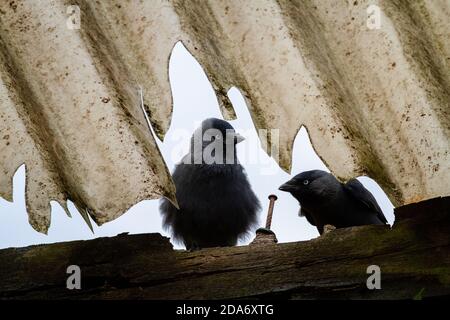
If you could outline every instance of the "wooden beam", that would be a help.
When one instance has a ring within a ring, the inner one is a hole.
[[[343,298],[382,299],[446,296],[450,295],[450,197],[433,199],[395,209],[396,221],[392,229],[387,226],[369,226],[339,229],[312,240],[289,243],[207,249],[191,253],[173,249],[168,239],[158,234],[122,235],[113,237],[0,250],[0,299],[58,299],[195,299],[246,298]],[[69,276],[66,272],[68,265],[78,265],[81,269],[81,290],[67,290],[66,281]],[[381,270],[381,290],[369,290],[365,284],[369,275],[366,271],[369,265],[378,265]]]

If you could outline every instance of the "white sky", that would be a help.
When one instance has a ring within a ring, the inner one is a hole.
[[[39,234],[29,225],[25,207],[24,189],[25,181],[25,167],[21,166],[14,176],[14,202],[10,203],[0,197],[0,248],[25,246],[34,244],[58,242],[116,235],[123,232],[128,232],[132,234],[157,232],[169,236],[161,227],[161,219],[158,209],[158,200],[149,200],[138,203],[118,219],[99,227],[94,225],[94,235],[89,229],[76,210],[72,203],[68,203],[73,218],[68,218],[63,209],[56,203],[52,202],[52,211],[51,224],[48,235]],[[263,209],[260,214],[260,225],[264,226],[268,204],[268,195],[274,193],[279,197],[275,205],[272,227],[280,242],[307,240],[318,236],[318,231],[303,218],[298,217],[299,206],[297,201],[287,193],[278,191],[280,185],[290,179],[290,175],[281,170],[260,148],[255,149],[259,144],[255,130],[243,98],[237,88],[232,88],[228,94],[237,114],[238,119],[231,122],[235,129],[246,137],[245,141],[239,144],[237,152],[239,159],[246,169],[250,182],[262,205]],[[164,142],[159,145],[170,171],[185,152],[190,135],[202,120],[209,117],[222,118],[215,94],[202,68],[180,42],[173,50],[170,62],[169,71],[174,102],[174,111],[171,125]],[[296,138],[294,145],[292,175],[307,170],[317,169],[328,170],[312,148],[306,130],[302,128]],[[373,193],[391,225],[394,219],[392,204],[378,185],[371,178],[359,177],[360,181]],[[245,244],[252,240],[253,236],[240,243]]]

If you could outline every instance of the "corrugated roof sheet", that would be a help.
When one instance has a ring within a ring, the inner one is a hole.
[[[65,204],[66,199],[72,199],[85,217],[88,213],[100,224],[114,219],[138,201],[163,195],[173,199],[174,189],[168,172],[140,106],[139,88],[143,89],[145,108],[155,132],[162,138],[169,127],[172,108],[172,102],[168,76],[168,60],[174,44],[181,40],[202,65],[217,93],[224,117],[233,119],[234,113],[226,94],[231,85],[238,87],[245,97],[256,127],[280,129],[280,165],[289,171],[293,141],[300,127],[306,126],[316,151],[332,171],[343,179],[366,173],[381,184],[395,204],[403,204],[450,193],[450,71],[450,4],[448,0],[394,1],[294,1],[280,0],[254,1],[236,0],[214,1],[98,1],[1,1],[0,10],[0,196],[10,200],[12,196],[12,175],[23,162],[27,168],[26,200],[31,224],[37,231],[46,232],[50,222],[50,199]],[[79,5],[81,14],[80,29],[68,29],[69,5]],[[380,14],[380,28],[373,28],[376,22],[377,7]]]

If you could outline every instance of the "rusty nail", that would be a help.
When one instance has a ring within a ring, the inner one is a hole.
[[[270,229],[272,221],[273,212],[274,206],[275,201],[277,200],[277,196],[273,194],[272,194],[268,197],[270,201],[268,211],[266,223],[266,228],[269,229]]]

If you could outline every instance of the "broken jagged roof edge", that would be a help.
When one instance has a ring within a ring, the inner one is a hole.
[[[395,205],[450,194],[449,105],[449,4],[444,0],[407,3],[400,1],[363,1],[331,4],[318,1],[164,1],[137,3],[100,3],[78,0],[80,30],[72,25],[72,12],[66,1],[35,2],[0,5],[0,59],[0,130],[0,195],[7,198],[12,192],[12,177],[19,164],[27,164],[27,209],[34,228],[46,231],[50,222],[49,203],[52,199],[63,204],[70,199],[89,211],[98,225],[113,220],[139,201],[165,196],[175,201],[175,190],[166,166],[139,106],[136,90],[137,84],[143,87],[146,110],[155,132],[162,138],[169,126],[172,110],[172,100],[168,71],[169,58],[175,43],[181,41],[202,66],[215,91],[224,119],[233,119],[235,114],[227,95],[228,88],[235,86],[243,95],[257,129],[280,129],[280,166],[290,170],[293,142],[302,124],[306,127],[315,151],[334,174],[343,179],[366,173],[381,184]],[[374,5],[381,19],[379,28],[368,28],[368,5]]]

